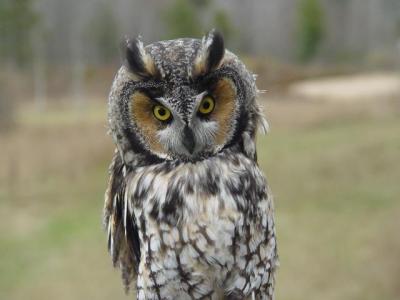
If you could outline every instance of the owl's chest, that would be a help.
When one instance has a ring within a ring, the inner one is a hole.
[[[137,283],[139,288],[156,285],[161,286],[160,294],[172,296],[171,299],[195,299],[203,297],[211,293],[215,295],[219,292],[223,293],[222,287],[234,265],[235,258],[234,240],[238,213],[226,213],[222,216],[198,214],[190,220],[179,222],[176,226],[163,222],[156,222],[148,216],[146,221],[142,223],[139,234],[141,242],[141,258],[139,268],[139,274]]]
[[[239,220],[248,217],[252,218],[263,213],[260,204],[268,197],[264,178],[259,169],[254,162],[243,156],[239,156],[231,159],[224,157],[218,157],[195,164],[183,164],[172,168],[162,167],[145,168],[139,170],[130,177],[126,193],[129,200],[130,213],[133,213],[139,230],[139,235],[157,235],[166,247],[178,247],[179,243],[186,244],[195,239],[199,242],[199,251],[204,250],[202,246],[206,244],[218,253],[227,247],[226,237],[231,238],[234,234],[234,229]],[[172,241],[177,243],[171,246]]]
[[[172,168],[162,167],[143,168],[130,176],[127,186],[127,197],[130,202],[131,211],[134,211],[136,220],[143,218],[161,223],[176,225],[180,223],[191,223],[193,219],[202,219],[208,224],[219,221],[221,215],[226,215],[228,219],[237,218],[238,214],[254,214],[258,209],[259,202],[267,196],[267,191],[264,177],[256,164],[244,156],[240,156],[232,159],[223,158],[219,157],[195,164],[184,164]]]
[[[148,169],[132,177],[127,190],[127,199],[130,199],[129,212],[134,215],[139,233],[141,253],[137,284],[139,291],[148,289],[149,285],[162,287],[160,292],[170,295],[183,290],[188,296],[192,290],[204,296],[211,292],[216,293],[220,290],[233,290],[240,286],[242,290],[250,291],[253,281],[256,286],[269,279],[263,275],[274,252],[274,244],[272,211],[266,190],[264,178],[258,168],[252,163],[238,163],[234,161],[229,163],[203,164],[195,167],[189,166],[177,168],[170,172]],[[248,272],[248,277],[242,277],[243,272]],[[272,237],[266,239],[269,231]],[[175,297],[184,299],[181,294]]]
[[[251,218],[239,210],[234,210],[220,207],[213,212],[209,211],[189,214],[189,211],[182,213],[183,219],[173,225],[165,220],[156,220],[144,209],[135,209],[135,216],[138,220],[141,254],[137,284],[139,289],[144,291],[150,287],[159,286],[160,295],[170,295],[165,299],[197,299],[213,294],[216,300],[220,298],[229,291],[237,291],[243,300],[253,290],[268,282],[272,273],[276,253],[272,214],[267,198],[262,200],[266,208],[264,214]],[[219,199],[210,199],[210,201],[217,201]]]
[[[223,265],[227,264],[228,255],[227,250],[232,244],[232,240],[239,220],[243,218],[243,213],[238,208],[236,200],[222,187],[212,188],[219,191],[213,193],[194,184],[189,187],[190,183],[187,181],[172,185],[159,183],[153,195],[149,195],[139,206],[134,206],[133,211],[139,231],[139,236],[143,244],[148,244],[144,252],[162,254],[164,260],[169,258],[176,262],[178,256],[184,266],[194,260],[205,262],[213,260]]]

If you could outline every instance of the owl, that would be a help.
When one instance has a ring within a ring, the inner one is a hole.
[[[257,129],[266,129],[267,124],[256,101],[257,91],[255,78],[232,52],[225,49],[222,35],[213,29],[201,39],[186,38],[156,42],[145,47],[140,39],[127,40],[124,46],[125,62],[114,79],[109,98],[109,129],[116,148],[110,168],[110,178],[105,198],[104,224],[108,239],[108,247],[114,266],[121,268],[123,282],[127,289],[134,283],[137,299],[273,299],[275,277],[278,261],[275,233],[273,200],[265,179],[257,163],[255,138]]]

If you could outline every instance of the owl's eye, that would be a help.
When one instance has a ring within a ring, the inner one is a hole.
[[[164,122],[169,121],[172,117],[170,110],[169,110],[165,107],[161,105],[155,105],[153,108],[153,113],[156,119],[157,119]]]
[[[209,95],[206,95],[202,100],[199,107],[198,112],[203,115],[207,115],[211,113],[213,110],[215,106],[215,102],[213,98]]]

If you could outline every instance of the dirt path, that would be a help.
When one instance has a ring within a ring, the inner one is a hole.
[[[400,99],[400,72],[398,73],[373,73],[353,75],[303,81],[293,84],[289,89],[289,94],[295,98],[325,101],[339,101],[346,102],[370,100],[395,99]]]

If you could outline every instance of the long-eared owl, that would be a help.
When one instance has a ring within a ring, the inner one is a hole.
[[[115,77],[109,97],[109,126],[116,148],[110,168],[110,179],[105,199],[104,223],[108,237],[108,246],[114,265],[121,269],[124,283],[127,289],[134,282],[137,299],[273,299],[275,273],[278,263],[272,197],[264,177],[257,163],[255,136],[257,129],[266,129],[267,124],[256,101],[257,91],[255,78],[235,55],[224,48],[223,37],[213,29],[200,40],[187,38],[157,42],[144,47],[140,39],[127,40],[124,46],[124,63]]]

